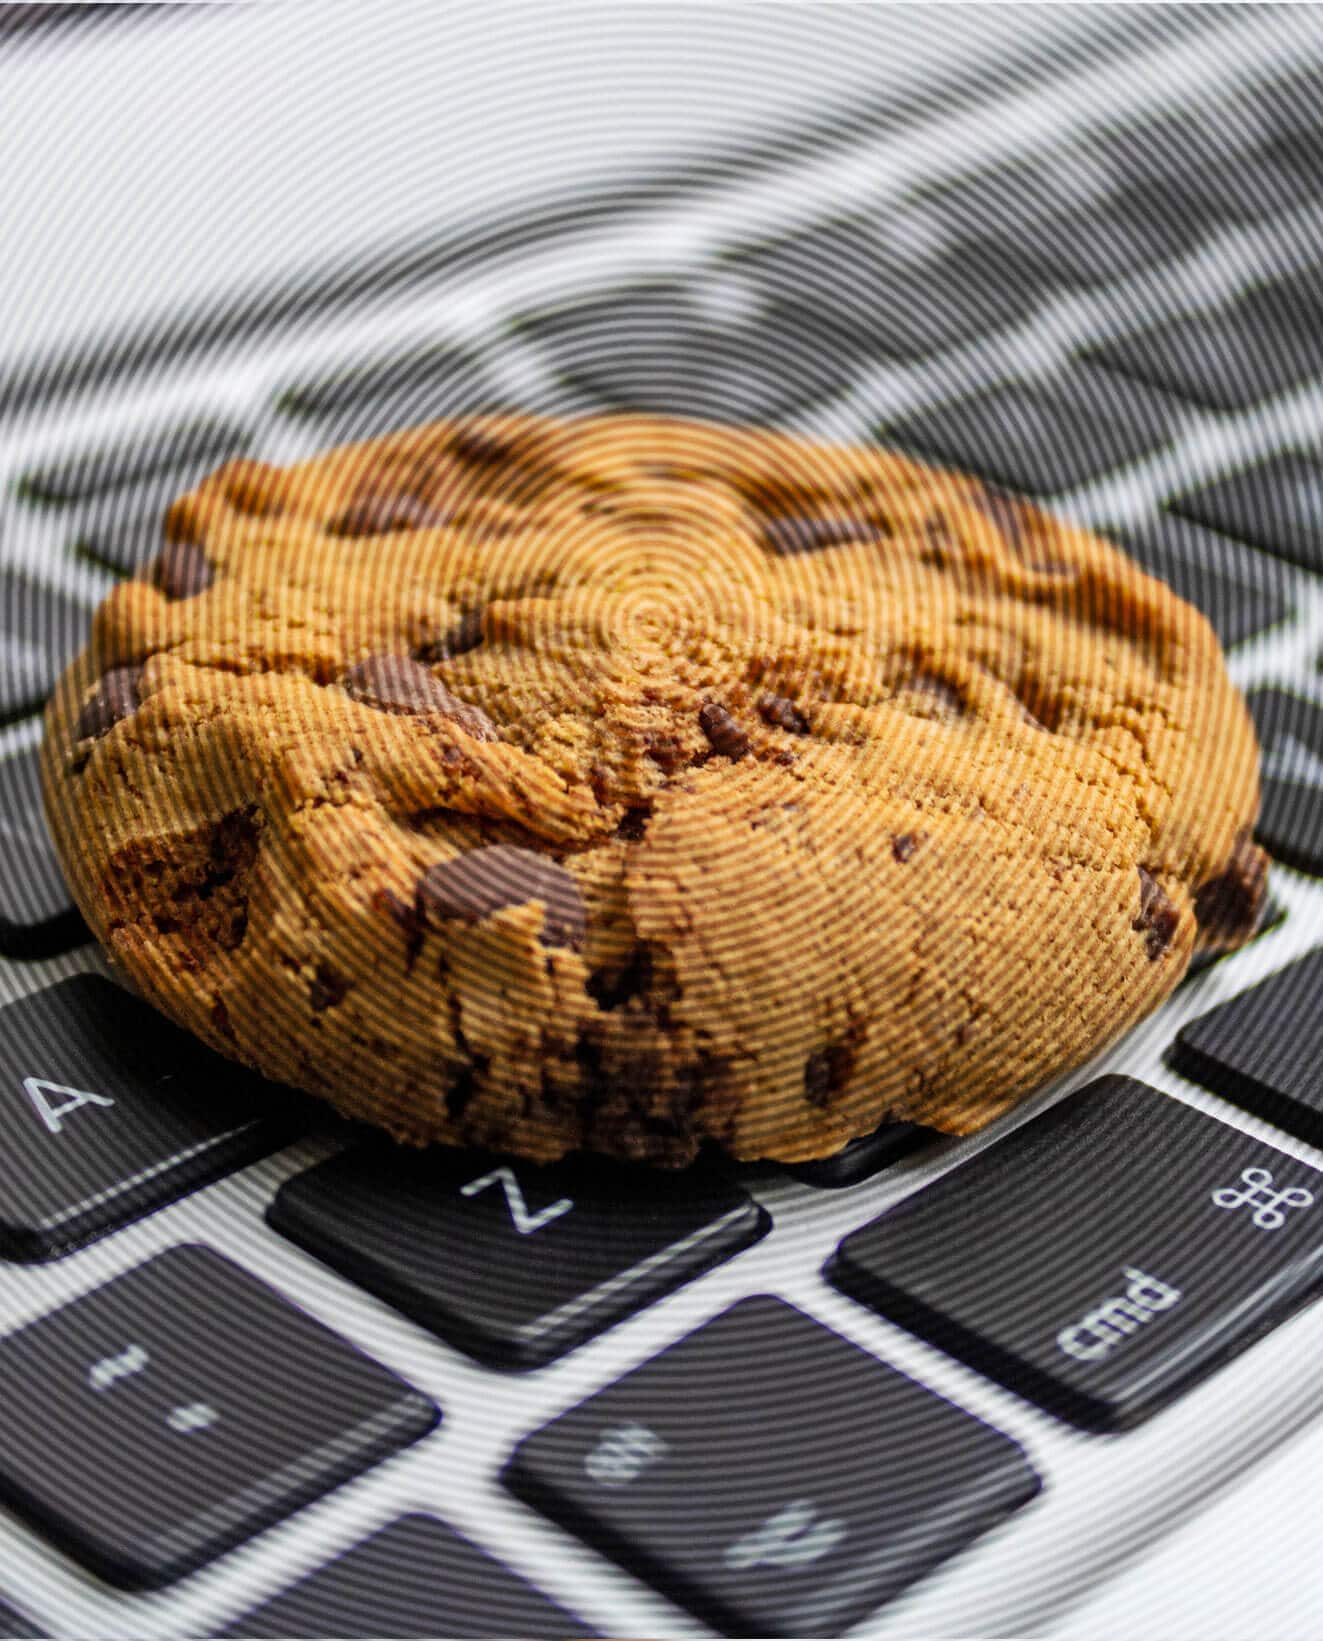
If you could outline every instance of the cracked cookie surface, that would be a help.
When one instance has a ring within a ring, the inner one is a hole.
[[[1171,992],[1196,947],[1230,948],[1249,937],[1264,894],[1265,861],[1249,837],[1258,807],[1257,746],[1206,621],[1110,546],[988,486],[872,448],[838,448],[768,433],[622,415],[572,421],[487,416],[414,429],[284,469],[232,462],[173,507],[162,552],[144,578],[117,586],[48,709],[43,767],[52,829],[77,902],[110,955],[152,1002],[219,1050],[411,1141],[475,1144],[546,1160],[578,1147],[677,1166],[709,1139],[739,1157],[821,1157],[889,1118],[970,1133],[1134,1022]]]

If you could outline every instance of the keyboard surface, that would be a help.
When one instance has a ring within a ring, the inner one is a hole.
[[[1323,1129],[1316,1005],[1323,979],[1323,462],[1318,98],[1279,92],[1283,53],[1268,53],[1251,97],[1236,62],[1187,64],[1184,100],[1089,129],[1078,100],[1013,154],[975,145],[953,175],[883,184],[865,149],[756,214],[704,192],[660,207],[614,262],[588,237],[456,287],[246,352],[166,395],[111,392],[11,430],[0,516],[0,1177],[0,1369],[10,1393],[0,1469],[0,1634],[777,1634],[1040,1633],[1147,1532],[1211,1495],[1322,1410],[1296,1354],[1323,1347],[1316,1305]],[[823,1164],[698,1172],[661,1185],[590,1165],[542,1170],[483,1156],[396,1158],[193,1046],[115,983],[63,891],[39,814],[36,713],[106,589],[156,556],[164,510],[201,473],[240,450],[278,462],[418,419],[499,405],[563,411],[639,408],[888,441],[982,475],[1111,535],[1209,617],[1265,747],[1261,840],[1272,854],[1276,914],[1244,952],[1206,966],[1117,1048],[970,1141],[888,1126]]]

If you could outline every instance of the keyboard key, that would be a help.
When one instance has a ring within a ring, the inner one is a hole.
[[[1121,389],[1103,374],[1080,372],[1045,385],[1016,385],[946,404],[890,426],[882,433],[885,441],[934,462],[963,469],[1012,488],[1043,494],[1069,489],[1163,446],[1171,436],[1173,420],[1166,406],[1140,392]]]
[[[1246,699],[1261,746],[1261,808],[1255,835],[1271,854],[1284,863],[1314,875],[1323,875],[1323,708],[1279,687],[1249,690]]]
[[[597,1634],[504,1566],[435,1518],[416,1513],[398,1519],[220,1632],[223,1638],[269,1638],[274,1641],[293,1636],[332,1638],[468,1638],[546,1638],[551,1641]]]
[[[1180,1029],[1172,1053],[1172,1063],[1183,1074],[1296,1137],[1316,1146],[1323,1144],[1323,1021],[1318,1004],[1323,992],[1323,949],[1316,950]]]
[[[1024,320],[1040,296],[1026,280],[1016,280],[1000,245],[991,243],[925,259],[898,261],[883,230],[855,223],[830,225],[802,233],[742,257],[733,266],[748,279],[765,308],[760,324],[775,336],[798,338],[820,353],[862,362],[880,357],[907,360],[926,356]]]
[[[1312,570],[1323,570],[1323,463],[1297,452],[1286,452],[1212,482],[1169,502],[1172,510],[1230,536]]]
[[[650,295],[629,300],[623,297],[599,300],[522,317],[516,328],[535,342],[563,381],[612,408],[724,421],[764,421],[832,395],[849,379],[855,360],[814,342],[801,324],[767,317],[756,326],[744,323],[721,329],[704,319],[694,301]]]
[[[156,1588],[183,1576],[432,1430],[440,1419],[437,1409],[421,1394],[234,1264],[206,1247],[174,1247],[0,1341],[0,1375],[7,1388],[0,1410],[0,1497],[98,1576],[124,1588]]]
[[[66,666],[82,648],[91,626],[91,612],[64,595],[17,571],[0,571],[0,721],[40,708]]]
[[[588,1162],[541,1168],[442,1150],[410,1155],[384,1145],[370,1145],[333,1158],[285,1183],[269,1211],[272,1226],[456,1346],[492,1366],[526,1369],[542,1365],[759,1239],[769,1226],[766,1217],[739,1188],[696,1169],[679,1177]]]
[[[176,469],[210,469],[247,446],[248,435],[236,427],[208,420],[143,430],[121,443],[78,453],[27,470],[19,479],[19,492],[32,500],[62,504],[85,501],[144,478]]]
[[[6,1603],[0,1601],[0,1641],[38,1641],[48,1633],[25,1618]]]
[[[1238,410],[1323,374],[1323,289],[1316,280],[1301,280],[1259,289],[1228,307],[1109,340],[1087,354],[1091,362],[1215,410]]]
[[[1189,226],[1173,216],[1139,212],[1131,206],[1115,204],[1089,212],[1064,213],[1030,225],[1004,220],[988,238],[997,256],[1011,270],[1040,284],[1087,286],[1124,276],[1169,259],[1187,250],[1199,237]]]
[[[803,1183],[826,1189],[847,1188],[863,1181],[937,1137],[933,1131],[914,1124],[904,1123],[885,1123],[872,1134],[856,1139],[830,1157],[787,1166],[786,1172]]]
[[[1323,1284],[1323,1175],[1131,1078],[1108,1076],[1094,1082],[843,1241],[828,1274],[843,1291],[1062,1419],[1096,1430],[1120,1430],[1139,1423],[1263,1334]]]
[[[513,1454],[504,1479],[517,1495],[725,1634],[763,1636],[835,1636],[1034,1496],[1041,1484],[1017,1445],[777,1299],[761,1296],[743,1301],[526,1439]]]
[[[408,399],[435,405],[437,416],[486,408],[493,392],[489,372],[473,351],[453,344],[430,344],[393,353],[373,362],[315,377],[283,390],[277,397],[277,408],[291,414],[318,419],[337,419],[341,414],[374,401]]]
[[[72,901],[49,840],[40,793],[38,748],[33,747],[0,763],[0,954],[17,958],[36,958],[66,950],[91,939]]]
[[[1223,646],[1228,648],[1271,629],[1294,615],[1290,574],[1279,562],[1248,550],[1234,541],[1173,514],[1162,511],[1147,525],[1104,531],[1149,572],[1166,582],[1177,594],[1200,610],[1209,620]]]
[[[0,1258],[41,1261],[67,1252],[276,1149],[290,1137],[295,1125],[293,1098],[206,1049],[139,1000],[99,976],[79,975],[0,1008]]]
[[[156,479],[105,493],[79,509],[70,536],[70,545],[120,574],[137,575],[162,548],[164,517],[175,500],[188,491],[198,474],[173,473],[164,480]]]

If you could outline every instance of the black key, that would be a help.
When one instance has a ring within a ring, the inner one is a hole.
[[[72,948],[90,938],[66,886],[47,831],[40,790],[38,749],[34,747],[0,763],[0,953],[13,958],[37,958]]]
[[[1323,875],[1323,708],[1281,688],[1261,688],[1248,691],[1246,699],[1261,746],[1261,809],[1255,835],[1274,857],[1286,864],[1315,875]]]
[[[284,1092],[212,1053],[137,999],[99,976],[78,975],[0,1009],[0,1257],[27,1261],[55,1258],[285,1144],[295,1127],[294,1102]]]
[[[0,1601],[0,1641],[40,1641],[47,1633],[16,1611],[6,1603]]]
[[[1063,214],[1032,224],[1003,223],[988,242],[996,247],[994,254],[1020,277],[1027,277],[1040,284],[1092,285],[1129,274],[1176,256],[1189,248],[1198,236],[1169,214],[1160,216],[1115,204],[1085,213]]]
[[[1205,614],[1223,646],[1228,648],[1268,630],[1293,616],[1291,576],[1277,561],[1247,550],[1235,541],[1165,511],[1145,525],[1105,531],[1148,571],[1163,580],[1181,597]]]
[[[67,665],[82,648],[91,625],[91,612],[66,596],[17,571],[0,571],[0,719],[12,718],[40,707]]]
[[[1316,950],[1185,1026],[1179,1032],[1171,1054],[1173,1064],[1183,1074],[1278,1127],[1315,1146],[1323,1142],[1323,1017],[1318,1006],[1323,993],[1323,949]]]
[[[186,493],[203,474],[196,471],[190,474],[172,474],[164,482],[159,479],[108,492],[80,509],[69,539],[71,546],[121,574],[137,575],[156,555],[162,547],[164,518],[175,500]]]
[[[19,479],[19,492],[32,499],[61,504],[89,500],[103,493],[169,470],[215,466],[246,447],[248,435],[238,428],[211,420],[143,429],[120,444],[77,453],[26,471]]]
[[[1171,437],[1173,418],[1165,405],[1143,393],[1121,388],[1103,374],[1079,372],[1044,385],[1016,385],[944,405],[887,427],[882,435],[886,442],[938,463],[958,467],[1012,488],[1043,494],[1069,489],[1161,447]]]
[[[1309,569],[1323,570],[1323,463],[1297,452],[1286,452],[1212,482],[1171,501],[1171,510]]]
[[[278,1641],[288,1637],[365,1638],[386,1636],[427,1641],[435,1637],[474,1638],[545,1638],[554,1641],[597,1634],[490,1556],[433,1517],[416,1514],[401,1517],[220,1632],[223,1638],[269,1638]]]
[[[1281,925],[1286,919],[1286,910],[1273,896],[1269,895],[1264,899],[1257,922],[1250,937],[1250,942],[1257,940]],[[1228,956],[1235,954],[1219,951],[1205,951],[1192,954],[1184,979],[1191,980]]]
[[[452,344],[431,344],[393,353],[382,359],[297,383],[278,394],[277,407],[292,414],[321,419],[335,419],[345,412],[374,401],[408,399],[435,405],[437,416],[484,408],[493,391],[488,370],[471,350]]]
[[[708,329],[695,291],[687,285],[671,281],[658,281],[617,288],[604,293],[525,313],[515,318],[514,329],[544,347],[565,340],[581,350],[595,343],[606,345],[640,336],[692,339]]]
[[[1261,288],[1227,307],[1107,341],[1089,352],[1088,359],[1124,376],[1166,389],[1180,397],[1216,410],[1239,410],[1323,374],[1323,290],[1315,279]]]
[[[843,1241],[829,1272],[842,1290],[1064,1420],[1095,1430],[1120,1430],[1145,1419],[1283,1319],[1323,1283],[1323,1184],[1317,1171],[1130,1078],[1109,1076],[1088,1086]]]
[[[830,1157],[787,1166],[786,1172],[802,1182],[821,1188],[834,1189],[850,1187],[865,1180],[937,1137],[932,1130],[910,1123],[884,1123],[873,1133],[855,1140]]]
[[[516,1494],[724,1633],[757,1636],[836,1636],[1032,1497],[1041,1484],[1017,1445],[777,1299],[761,1296],[743,1301],[526,1439],[513,1454],[504,1479]]]
[[[767,1218],[740,1189],[698,1169],[679,1176],[588,1163],[539,1168],[447,1151],[403,1155],[395,1148],[376,1144],[340,1155],[285,1183],[268,1213],[274,1227],[478,1360],[523,1370],[542,1365],[750,1244],[768,1229]]]
[[[439,1421],[438,1409],[420,1393],[234,1264],[206,1247],[174,1247],[0,1341],[0,1374],[7,1388],[0,1410],[0,1497],[97,1575],[124,1588],[154,1588],[172,1582],[429,1432]]]

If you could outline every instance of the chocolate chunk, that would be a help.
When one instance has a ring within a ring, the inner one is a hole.
[[[449,451],[460,459],[474,465],[492,465],[512,461],[520,452],[520,439],[518,434],[479,425],[469,425],[459,429],[450,440]]]
[[[891,846],[893,857],[899,863],[906,863],[914,854],[922,835],[907,832],[893,836]]]
[[[1134,931],[1146,934],[1145,949],[1150,960],[1157,960],[1169,946],[1178,925],[1179,913],[1163,888],[1142,864],[1138,869],[1140,880],[1140,911],[1130,924]]]
[[[586,989],[604,1011],[614,1010],[630,1000],[647,992],[652,982],[652,958],[650,948],[641,942],[634,947],[622,966],[614,969],[604,968],[594,972],[589,978]]]
[[[924,671],[917,671],[901,683],[900,694],[904,698],[901,703],[906,709],[928,718],[950,721],[964,716],[966,709],[964,700],[958,689],[946,680]]]
[[[545,906],[541,939],[544,946],[580,946],[586,930],[586,909],[574,876],[562,866],[533,851],[507,845],[480,847],[426,870],[417,890],[420,915],[430,920],[457,920],[473,924],[505,907],[540,901]]]
[[[750,737],[724,706],[714,702],[707,702],[699,710],[699,724],[715,752],[736,761],[750,751]]]
[[[110,669],[102,676],[95,695],[85,702],[78,717],[75,733],[78,740],[103,737],[118,722],[130,716],[140,704],[139,685],[142,669],[138,666],[124,666]]]
[[[792,556],[817,551],[836,545],[873,542],[884,538],[887,532],[883,526],[875,522],[839,515],[822,517],[784,515],[764,519],[762,528],[765,545],[778,556]]]
[[[804,1087],[805,1097],[809,1104],[819,1109],[826,1107],[845,1086],[853,1070],[856,1057],[856,1046],[852,1041],[847,1041],[828,1045],[806,1057],[804,1069]]]
[[[628,841],[642,841],[653,812],[651,806],[628,807],[617,826],[617,835]]]
[[[1230,859],[1222,872],[1197,887],[1194,899],[1195,913],[1200,932],[1199,944],[1202,950],[1231,949],[1248,939],[1257,928],[1266,895],[1268,862],[1266,855],[1253,841],[1246,829],[1238,835]]]
[[[201,593],[211,586],[215,578],[214,570],[200,546],[188,540],[168,541],[154,561],[151,572],[151,578],[164,594],[172,600],[189,598]]]
[[[403,715],[440,714],[455,723],[476,739],[496,740],[495,726],[483,711],[457,697],[421,663],[403,655],[379,655],[369,657],[353,666],[344,677],[343,686],[351,698],[376,710]]]
[[[809,732],[809,721],[792,701],[779,695],[767,694],[762,697],[758,704],[759,715],[770,727],[779,728],[791,734],[803,735]]]
[[[364,491],[339,514],[327,522],[326,528],[329,534],[346,537],[370,537],[387,533],[437,527],[451,522],[454,515],[450,511],[437,509],[410,492],[402,490],[369,489]]]
[[[417,648],[414,652],[415,659],[427,662],[445,661],[470,651],[482,644],[484,635],[482,615],[480,611],[473,611],[465,614],[444,634]]]
[[[309,988],[310,1006],[314,1012],[322,1012],[340,1003],[349,990],[350,982],[324,962],[318,961],[315,967],[314,976]]]

